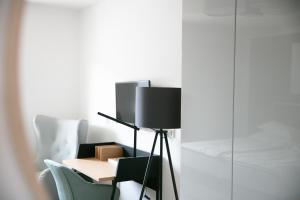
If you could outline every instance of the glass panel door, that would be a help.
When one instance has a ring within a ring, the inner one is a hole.
[[[186,200],[231,200],[232,140],[233,96],[234,42],[234,22],[235,0],[183,0],[183,52],[182,85],[182,149],[181,162],[181,199]]]
[[[299,200],[300,196],[300,72],[300,1],[294,0],[238,0],[236,43],[235,105],[233,171],[233,200]]]

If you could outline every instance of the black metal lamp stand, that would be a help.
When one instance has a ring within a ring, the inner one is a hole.
[[[162,200],[162,179],[163,159],[163,139],[164,137],[167,152],[169,163],[171,174],[174,192],[175,194],[175,199],[178,200],[178,193],[177,191],[175,178],[173,168],[172,162],[169,145],[167,136],[167,132],[166,130],[158,129],[160,130],[156,130],[156,132],[151,151],[148,161],[145,176],[143,182],[142,188],[139,200],[142,200],[144,193],[145,187],[147,183],[149,177],[149,173],[151,168],[152,160],[156,144],[158,136],[160,136],[160,156],[159,179],[159,191],[156,192],[156,199],[158,200]]]
[[[135,123],[138,127],[145,128],[149,128],[154,129],[156,133],[150,155],[148,161],[145,175],[144,177],[142,189],[139,200],[142,200],[144,194],[145,186],[147,183],[149,176],[154,152],[158,136],[160,136],[160,155],[159,178],[158,191],[156,197],[157,200],[162,200],[163,189],[162,182],[163,156],[163,140],[165,142],[169,163],[172,179],[173,187],[175,195],[175,199],[178,200],[178,196],[171,157],[169,145],[167,135],[167,131],[162,129],[179,129],[181,124],[181,88],[172,88],[154,87],[148,88],[144,87],[136,87],[136,105],[135,110],[136,112]]]

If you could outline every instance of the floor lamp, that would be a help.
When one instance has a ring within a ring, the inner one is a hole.
[[[153,143],[146,170],[141,193],[139,199],[142,200],[149,175],[151,167],[152,159],[156,144],[158,136],[160,137],[160,151],[159,184],[159,190],[157,194],[157,199],[162,200],[162,187],[163,143],[164,140],[165,142],[169,163],[174,192],[175,194],[175,199],[178,200],[178,195],[171,157],[166,128],[167,129],[176,129],[180,128],[181,114],[181,88],[172,88],[152,87],[148,88],[144,87],[136,87],[136,112],[135,123],[138,127],[145,128],[150,128],[155,130],[155,137]]]

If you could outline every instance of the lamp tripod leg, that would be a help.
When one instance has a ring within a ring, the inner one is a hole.
[[[134,129],[134,146],[133,144],[134,147],[133,152],[133,156],[136,157],[136,151],[137,137],[137,129]]]
[[[159,157],[160,161],[159,159],[160,164],[159,169],[159,200],[162,200],[163,183],[163,174],[162,169],[163,171],[163,133],[161,130],[160,135],[160,159]]]
[[[178,200],[179,200],[178,196],[178,192],[177,191],[175,178],[173,168],[171,157],[169,146],[167,135],[166,133],[163,133],[164,135],[166,146],[168,157],[169,163],[171,174],[173,186],[174,191],[175,195],[175,199]]]
[[[144,193],[145,187],[147,183],[150,171],[152,160],[156,144],[157,139],[159,132],[158,133],[157,131],[154,139],[152,148],[151,153],[148,159],[147,167],[146,168],[146,172],[144,178],[141,192],[139,200],[142,200]]]

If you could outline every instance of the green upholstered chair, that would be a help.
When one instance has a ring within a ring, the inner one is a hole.
[[[36,159],[37,167],[39,172],[37,174],[41,183],[45,188],[52,200],[58,200],[58,194],[52,174],[46,166],[44,162],[45,159],[50,159],[60,163],[65,159],[72,159],[76,158],[79,147],[79,144],[85,143],[87,135],[88,127],[88,120],[79,120],[59,119],[43,115],[38,115],[33,119],[33,124],[36,135],[37,143],[37,150]]]
[[[45,163],[49,168],[54,178],[56,185],[59,197],[60,200],[81,200],[85,199],[92,200],[110,200],[113,187],[111,185],[101,184],[97,184],[88,182],[76,173],[70,169],[54,161],[50,160],[44,160]],[[115,197],[114,195],[114,200],[118,200],[119,198],[120,192],[118,188],[116,188]]]

